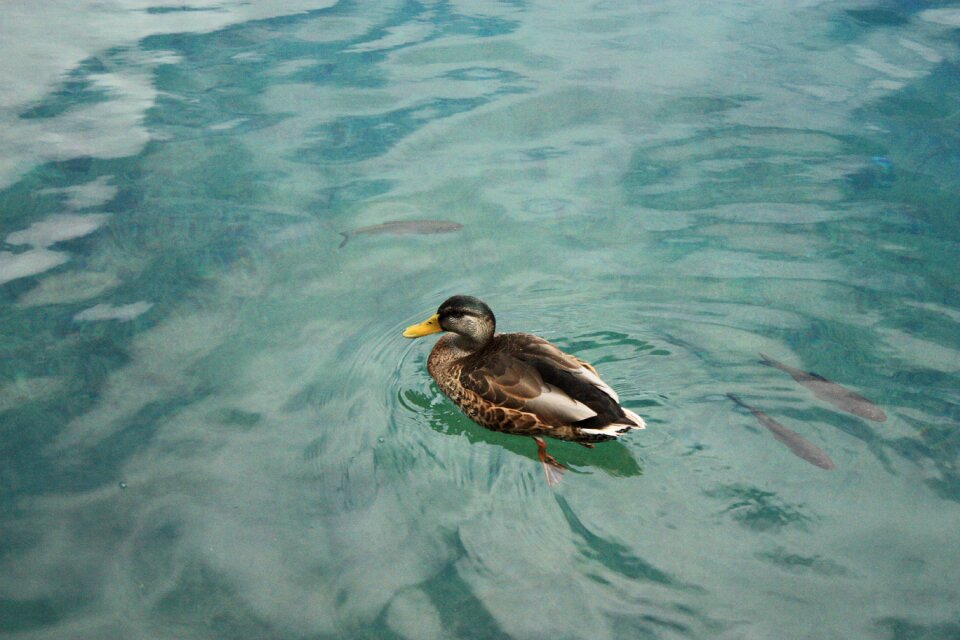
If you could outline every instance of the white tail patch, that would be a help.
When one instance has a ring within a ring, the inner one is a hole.
[[[639,415],[628,409],[622,408],[626,416],[634,422],[633,429],[645,429],[646,425],[645,421]]]
[[[584,434],[603,435],[617,438],[626,432],[640,428],[632,424],[611,424],[604,427],[595,429],[591,428],[584,428],[579,431]]]
[[[624,408],[623,410],[626,416],[633,423],[615,423],[607,425],[601,428],[587,428],[581,429],[581,432],[587,434],[611,436],[615,438],[632,430],[646,429],[645,421],[638,415],[630,410]]]

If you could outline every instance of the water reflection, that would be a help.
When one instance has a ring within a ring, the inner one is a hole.
[[[558,495],[556,500],[573,533],[580,537],[584,548],[584,555],[599,562],[609,569],[631,579],[645,580],[668,586],[676,587],[680,586],[676,580],[667,574],[628,552],[625,546],[604,539],[591,532],[577,517],[570,505],[563,497]]]
[[[731,485],[707,491],[707,496],[724,500],[733,500],[719,513],[727,514],[746,528],[756,531],[775,531],[788,527],[806,530],[817,519],[802,505],[790,504],[778,497],[776,493],[745,485]]]
[[[776,547],[774,550],[757,553],[758,558],[773,565],[786,572],[801,575],[808,572],[828,577],[836,577],[850,576],[850,571],[833,560],[818,555],[808,556],[789,552],[785,547]]]

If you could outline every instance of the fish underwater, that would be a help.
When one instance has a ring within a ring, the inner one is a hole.
[[[738,405],[750,411],[762,425],[772,432],[775,438],[787,446],[797,456],[820,468],[827,470],[835,469],[835,465],[831,458],[824,451],[801,436],[773,419],[767,414],[745,403],[737,396],[731,393],[726,393],[728,397]]]
[[[879,422],[884,422],[887,418],[886,414],[876,405],[869,400],[858,394],[817,374],[800,370],[784,364],[760,353],[762,363],[790,374],[794,380],[810,389],[815,396],[834,405],[844,411],[860,417]]]
[[[399,221],[391,221],[379,224],[359,228],[349,231],[340,233],[344,238],[339,247],[344,247],[352,237],[363,234],[372,235],[390,233],[395,235],[410,234],[419,234],[423,235],[430,234],[450,233],[462,229],[463,225],[457,222],[438,220],[401,220]]]

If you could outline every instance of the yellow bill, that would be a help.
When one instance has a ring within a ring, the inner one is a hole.
[[[403,331],[403,336],[407,338],[417,338],[443,331],[439,322],[439,315],[435,314],[423,322],[408,327]]]

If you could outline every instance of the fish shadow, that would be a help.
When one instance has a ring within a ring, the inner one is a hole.
[[[787,407],[781,408],[781,414],[797,422],[818,422],[829,426],[861,442],[891,476],[898,474],[884,448],[887,443],[867,422],[858,417],[825,407],[811,407],[799,409]]]

